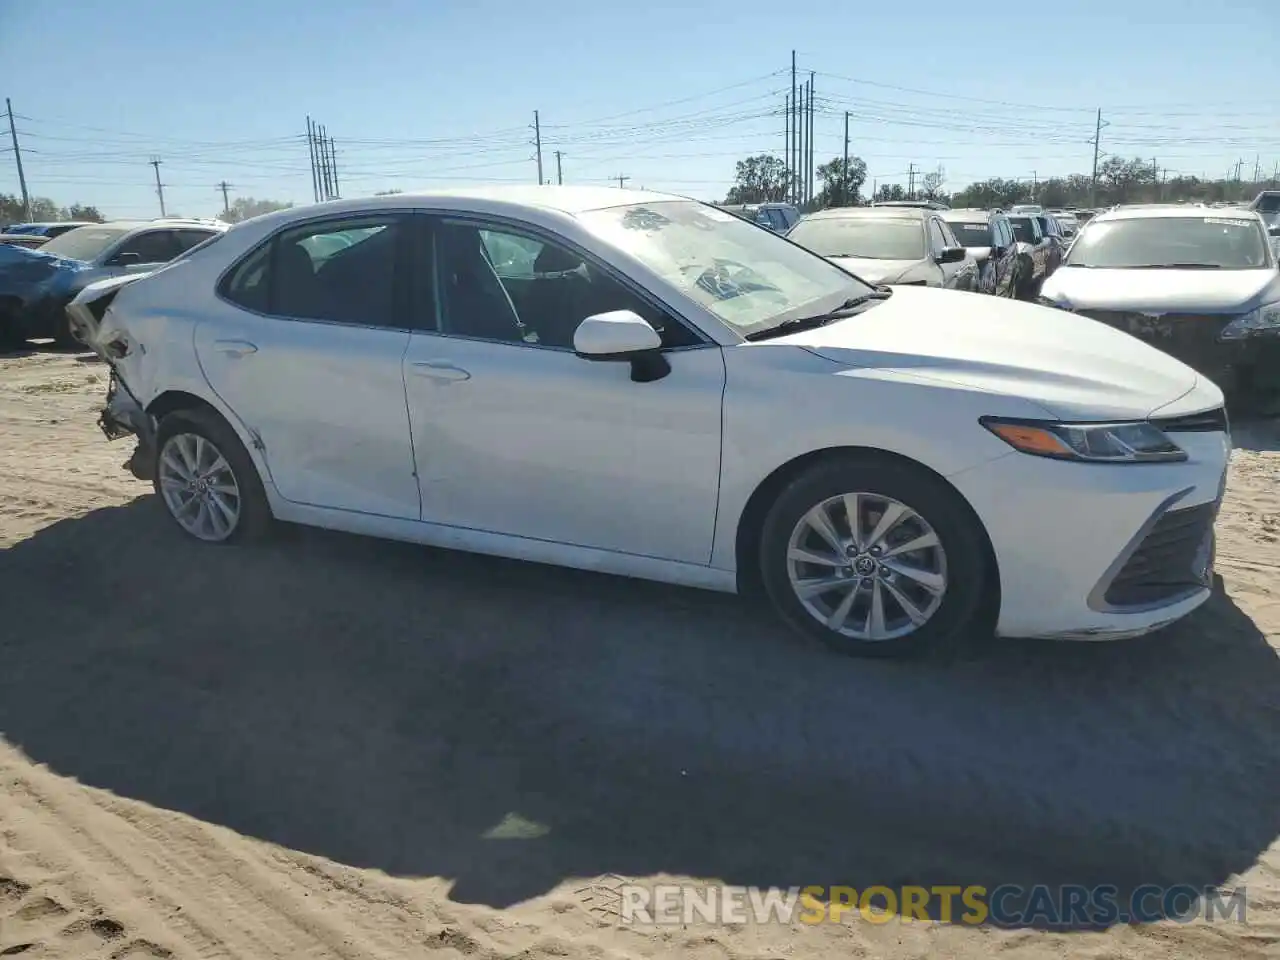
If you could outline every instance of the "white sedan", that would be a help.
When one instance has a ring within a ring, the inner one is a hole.
[[[106,280],[87,289],[70,308],[75,329],[114,369],[102,425],[109,436],[138,435],[136,462],[179,527],[205,542],[247,540],[266,533],[273,519],[731,592],[762,590],[789,624],[848,653],[893,656],[944,643],[983,623],[1017,637],[1100,638],[1142,634],[1187,615],[1210,595],[1213,534],[1230,445],[1221,391],[1186,366],[1122,332],[1062,311],[947,290],[871,287],[816,254],[709,205],[660,194],[616,189],[531,186],[346,200],[283,211],[244,222],[147,277]]]

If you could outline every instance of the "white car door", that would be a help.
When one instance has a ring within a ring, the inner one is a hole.
[[[273,484],[281,497],[296,503],[415,520],[421,515],[401,368],[410,337],[402,249],[408,215],[382,213],[317,221],[283,232],[242,260],[223,280],[214,312],[196,327],[196,352],[209,384],[243,422],[262,449]]]
[[[422,300],[438,306],[430,318],[435,331],[413,333],[406,360],[405,377],[425,521],[484,531],[691,563],[708,563],[711,554],[719,484],[722,398],[726,372],[721,351],[594,263],[538,233],[478,222],[425,218],[433,222],[436,290]],[[616,309],[634,309],[661,330],[671,373],[653,382],[632,382],[630,363],[588,361],[572,352],[573,331],[584,316]]]

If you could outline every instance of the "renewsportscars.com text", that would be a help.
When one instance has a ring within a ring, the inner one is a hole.
[[[840,923],[858,919],[873,923],[933,921],[971,925],[1028,926],[1099,926],[1172,920],[1178,922],[1233,920],[1245,924],[1247,900],[1245,888],[1228,891],[1208,887],[1143,885],[1123,893],[1111,885],[1016,886],[947,885],[855,888],[851,886],[772,888],[668,884],[649,886],[627,883],[617,888],[616,907],[622,924],[761,923]]]

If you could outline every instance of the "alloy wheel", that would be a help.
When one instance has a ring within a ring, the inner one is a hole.
[[[157,467],[160,490],[169,512],[184,530],[199,539],[211,542],[220,542],[229,538],[235,531],[240,519],[242,503],[240,488],[233,470],[225,457],[211,441],[197,433],[178,433],[167,439],[159,454]]]
[[[787,571],[794,594],[806,611],[828,629],[852,640],[878,642],[905,637],[922,627],[940,608],[948,587],[946,555],[938,535],[918,512],[890,496],[856,491],[829,498],[809,509],[794,526],[787,548]]]

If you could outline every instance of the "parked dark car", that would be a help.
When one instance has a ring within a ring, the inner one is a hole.
[[[1070,243],[1057,219],[1049,214],[1035,215],[1042,232],[1050,244],[1047,258],[1045,276],[1052,276],[1064,260],[1066,250]]]
[[[61,222],[36,222],[12,224],[6,227],[3,232],[11,237],[16,235],[42,237],[46,240],[52,239],[74,229],[92,224],[88,221],[63,221]]]
[[[49,238],[41,235],[33,234],[14,234],[0,233],[0,245],[7,245],[32,249],[39,248],[48,242]]]
[[[780,202],[767,202],[758,204],[725,204],[722,208],[738,216],[778,233],[786,233],[800,218],[800,212],[794,205]]]
[[[1034,300],[1047,276],[1051,242],[1043,232],[1036,215],[1014,215],[1009,217],[1018,249],[1018,255],[1021,266],[1017,295],[1020,299]]]
[[[788,239],[836,263],[865,281],[875,284],[919,285],[972,291],[978,283],[978,263],[958,241],[948,225],[935,210],[916,207],[847,207],[822,210],[803,217],[787,235]]]
[[[956,209],[944,211],[940,214],[952,230],[959,243],[975,258],[980,272],[976,291],[1014,299],[1019,288],[1019,275],[1020,269],[1016,243],[1008,216],[999,210]]]

